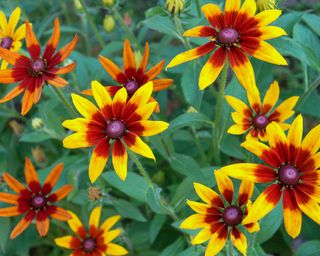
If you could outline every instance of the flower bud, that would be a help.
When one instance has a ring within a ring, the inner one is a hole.
[[[172,14],[177,14],[182,12],[184,8],[185,0],[166,0],[167,10]]]
[[[88,189],[87,195],[89,200],[92,201],[96,201],[101,199],[103,195],[102,190],[99,188],[92,186],[91,185]]]
[[[35,161],[38,166],[44,166],[45,162],[46,164],[46,159],[45,154],[41,147],[39,146],[34,147],[36,148],[31,148],[32,155]]]
[[[110,32],[115,28],[115,21],[113,17],[114,16],[108,15],[106,15],[103,21],[103,26],[105,30],[105,31]]]
[[[15,120],[11,120],[9,123],[9,125],[12,129],[14,133],[18,136],[19,136],[23,133],[24,129],[24,126],[20,123]]]
[[[276,6],[277,0],[257,0],[257,6],[260,12],[266,10],[271,10],[276,8]]]
[[[44,123],[42,119],[40,118],[33,118],[32,121],[32,127],[37,130],[42,129],[44,127]]]
[[[102,2],[103,2],[105,6],[109,7],[113,6],[115,1],[113,0],[102,0]]]
[[[83,10],[83,7],[80,1],[81,0],[74,0],[74,5],[76,10],[81,11]]]

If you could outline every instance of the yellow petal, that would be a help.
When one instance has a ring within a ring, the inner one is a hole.
[[[97,206],[99,207],[95,207],[92,211],[90,215],[89,222],[89,227],[93,226],[94,227],[98,228],[101,214],[102,208],[101,206]]]

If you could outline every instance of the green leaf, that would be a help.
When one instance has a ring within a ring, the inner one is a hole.
[[[266,241],[272,237],[276,232],[279,228],[282,223],[283,216],[282,213],[282,204],[279,202],[277,206],[265,217],[259,222],[260,224],[260,230],[257,234],[256,241],[260,244]]]
[[[307,13],[303,15],[303,20],[309,25],[311,29],[315,31],[318,35],[319,37],[320,35],[320,17],[318,15],[309,13]],[[306,41],[306,42],[310,43],[307,41]]]
[[[161,188],[157,187],[149,187],[148,191],[147,192],[147,202],[151,209],[155,212],[159,214],[170,214],[172,211],[173,210],[164,203],[166,202],[163,202],[160,194],[162,190]]]
[[[225,154],[229,156],[234,157],[238,159],[245,160],[246,158],[244,151],[240,145],[241,143],[239,139],[239,136],[235,135],[231,135],[227,134],[229,135],[225,135],[221,145],[221,151]]]
[[[280,52],[280,53],[284,55],[288,55],[296,58],[300,61],[316,69],[320,69],[320,61],[313,52],[309,48],[290,38],[286,37],[281,37],[283,38],[276,39],[273,44]]]
[[[10,231],[10,219],[8,218],[0,218],[0,226],[1,230],[0,243],[0,247],[1,251],[5,253],[6,251],[6,247]]]
[[[247,253],[248,255],[253,256],[267,256],[267,255],[259,244],[255,244],[255,245],[248,248]]]
[[[30,132],[32,133],[27,133],[22,135],[19,140],[22,142],[37,143],[45,141],[51,138],[50,137],[48,134],[37,132]]]
[[[151,29],[158,31],[158,32],[173,36],[174,37],[180,40],[182,40],[182,37],[177,33],[175,25],[170,19],[168,16],[161,16],[157,15],[145,20],[144,23],[144,25]]]
[[[166,220],[166,216],[164,215],[156,215],[151,222],[150,229],[150,243],[152,244],[155,240],[164,224]]]
[[[183,238],[180,237],[173,243],[165,248],[159,256],[169,256],[176,255],[181,252],[183,248],[185,243],[183,239]]]
[[[181,174],[187,176],[192,176],[194,177],[199,175],[200,173],[201,175],[199,164],[192,158],[190,156],[177,153],[174,153],[170,159],[169,158],[170,165],[172,168]]]
[[[212,127],[213,123],[204,115],[200,113],[196,112],[189,112],[191,113],[186,113],[179,116],[172,121],[171,120],[169,128],[162,134],[166,135],[170,134],[181,128],[186,127],[204,127],[204,126],[208,127]]]
[[[318,240],[312,240],[314,241],[309,241],[302,244],[297,250],[294,255],[295,256],[315,256],[320,254],[320,241]]]
[[[198,256],[203,255],[204,249],[196,246],[192,246],[194,247],[191,247],[178,254],[178,256]]]
[[[132,172],[128,172],[128,174],[126,180],[124,181],[121,180],[114,171],[108,171],[102,175],[103,179],[114,188],[119,190],[124,193],[130,197],[140,201],[142,202],[146,202],[146,195],[148,187],[147,183],[144,178]]]
[[[147,10],[145,13],[146,18],[150,18],[157,15],[166,15],[166,11],[160,6],[157,6],[153,7]]]
[[[142,222],[146,222],[147,220],[143,215],[138,208],[131,203],[127,201],[120,199],[116,198],[118,199],[113,200],[113,205],[118,212],[123,217],[135,220]]]
[[[302,12],[290,12],[280,16],[274,23],[275,26],[279,26],[285,30],[288,34],[291,34],[293,29],[294,25],[298,23],[302,17],[304,13]]]
[[[199,90],[198,85],[199,70],[198,67],[197,62],[192,62],[194,63],[190,63],[183,73],[182,76],[181,81],[181,85],[182,91],[186,100],[190,105],[194,106],[198,109],[200,108],[202,99],[203,97],[203,90]]]

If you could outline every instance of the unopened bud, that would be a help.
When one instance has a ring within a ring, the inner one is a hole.
[[[115,1],[113,0],[102,0],[102,1],[104,4],[105,5],[108,7],[109,7],[113,6]]]
[[[167,10],[172,14],[177,14],[182,12],[184,8],[185,2],[185,0],[166,0]]]
[[[89,187],[88,190],[87,195],[89,200],[92,201],[96,201],[101,199],[103,195],[103,194],[101,189],[93,186]]]
[[[45,154],[41,147],[39,146],[34,147],[36,148],[31,148],[32,155],[34,159],[38,166],[44,166],[44,165],[46,162]]]
[[[106,15],[103,21],[103,26],[105,30],[105,31],[110,32],[115,28],[115,21],[113,17],[114,16],[108,15]]]
[[[257,0],[257,6],[260,12],[266,10],[270,10],[275,9],[277,4],[277,0]]]
[[[44,127],[44,123],[42,119],[40,118],[33,118],[32,121],[32,126],[33,128],[39,130],[37,129],[42,129]]]
[[[12,129],[14,133],[18,136],[19,136],[23,133],[24,129],[24,126],[20,123],[15,120],[11,120],[9,123],[9,125]]]

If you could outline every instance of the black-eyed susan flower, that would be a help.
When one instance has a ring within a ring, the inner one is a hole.
[[[229,165],[218,171],[235,178],[270,185],[261,193],[253,204],[249,213],[243,221],[245,224],[253,222],[262,218],[272,210],[279,202],[282,196],[284,225],[288,234],[294,238],[298,236],[300,232],[302,224],[302,212],[320,225],[320,208],[319,204],[320,192],[320,182],[319,161],[320,153],[317,153],[320,147],[320,125],[314,127],[302,140],[303,132],[303,119],[300,114],[293,122],[286,136],[280,125],[274,121],[267,126],[267,131],[268,145],[252,140],[244,142],[242,146],[260,158],[265,164],[244,163]]]
[[[57,75],[68,73],[73,70],[75,66],[75,62],[63,67],[56,67],[66,58],[67,58],[74,48],[78,39],[77,34],[70,43],[66,45],[59,51],[56,52],[60,37],[60,27],[58,18],[56,18],[54,24],[54,31],[46,46],[43,54],[41,56],[41,49],[38,41],[31,27],[30,23],[26,22],[26,42],[28,50],[30,54],[30,58],[15,52],[12,52],[4,48],[0,48],[0,56],[14,67],[0,71],[0,83],[9,84],[19,82],[19,84],[3,98],[0,101],[0,103],[4,103],[16,97],[23,92],[21,115],[25,115],[31,108],[35,104],[39,101],[42,93],[43,84],[47,83],[57,87],[62,87],[66,86],[68,82]]]
[[[123,71],[113,62],[109,59],[102,56],[99,57],[100,62],[109,75],[119,84],[117,85],[111,85],[105,86],[111,96],[115,95],[117,91],[124,87],[127,91],[129,97],[131,97],[135,92],[139,88],[148,82],[152,81],[153,85],[153,90],[154,92],[166,89],[169,86],[173,83],[173,80],[164,78],[156,79],[162,70],[164,65],[164,60],[163,60],[147,71],[147,67],[149,58],[149,45],[150,44],[146,43],[143,58],[138,68],[136,65],[135,57],[128,40],[124,41],[123,57],[124,71]],[[82,92],[89,95],[92,94],[91,90],[86,90]],[[154,100],[153,98],[150,99]]]
[[[109,256],[118,255],[126,255],[128,252],[124,247],[111,242],[115,239],[121,234],[121,229],[111,229],[120,218],[120,216],[116,215],[108,218],[99,226],[101,211],[102,207],[95,207],[91,213],[89,220],[89,225],[88,229],[83,225],[77,216],[73,213],[69,211],[69,213],[73,218],[67,221],[71,229],[77,236],[72,236],[70,235],[58,238],[55,239],[55,243],[59,246],[65,248],[73,250],[73,253],[70,255],[79,256],[96,256],[111,255]]]
[[[72,100],[78,112],[84,117],[71,120],[67,120],[63,122],[63,126],[76,132],[64,139],[63,144],[65,148],[77,148],[94,147],[89,166],[89,177],[92,183],[100,176],[109,158],[109,153],[112,148],[112,160],[113,166],[120,179],[125,180],[127,173],[127,165],[128,157],[126,147],[133,152],[148,158],[155,159],[152,151],[149,146],[140,139],[140,136],[153,136],[167,129],[168,123],[160,121],[152,121],[148,120],[152,114],[157,104],[156,102],[149,102],[153,88],[152,81],[141,87],[133,94],[129,100],[127,90],[123,88],[117,91],[112,100],[106,88],[96,81],[92,81],[92,92],[98,107],[86,99],[78,95],[72,94]]]
[[[284,30],[279,27],[273,26],[267,26],[279,17],[282,11],[278,10],[268,10],[255,15],[256,11],[256,5],[255,0],[246,0],[240,9],[240,0],[226,0],[224,12],[223,14],[220,7],[214,4],[207,4],[202,7],[202,11],[209,22],[211,26],[198,26],[185,32],[183,36],[194,37],[205,37],[209,39],[209,42],[201,46],[182,53],[173,58],[166,68],[168,68],[190,61],[215,51],[201,70],[199,80],[199,88],[204,89],[215,81],[228,59],[230,65],[243,87],[248,88],[255,85],[254,71],[247,55],[247,54],[264,61],[280,65],[287,65],[286,61],[278,52],[275,48],[265,41],[266,40],[278,37],[287,34]]]
[[[1,10],[0,13],[0,48],[2,48],[7,49],[7,50],[16,52],[20,49],[22,45],[21,40],[25,39],[26,29],[25,23],[16,29],[18,22],[20,18],[21,10],[18,6],[12,13],[8,21],[5,15]],[[1,64],[1,69],[5,69],[8,65],[7,61],[3,60]]]
[[[279,86],[277,81],[274,81],[270,86],[266,93],[261,105],[261,103],[259,90],[255,87],[247,90],[247,96],[249,104],[248,107],[243,101],[231,96],[225,96],[226,99],[230,106],[236,111],[231,114],[232,118],[235,123],[228,129],[228,133],[238,135],[248,133],[246,139],[259,139],[266,142],[266,128],[269,123],[276,122],[281,126],[283,130],[287,130],[291,125],[284,123],[287,119],[291,117],[294,113],[293,109],[299,97],[295,96],[289,98],[284,101],[276,108],[274,108],[279,98]]]
[[[17,195],[0,192],[0,201],[4,202],[15,206],[0,209],[0,216],[2,217],[24,215],[24,216],[11,232],[10,237],[12,240],[22,233],[31,223],[34,219],[36,222],[36,227],[40,236],[44,236],[48,233],[50,222],[50,217],[61,221],[65,221],[71,218],[70,214],[65,210],[55,205],[59,201],[66,197],[72,189],[72,186],[68,184],[63,186],[54,192],[52,193],[53,188],[58,180],[63,169],[63,165],[59,164],[55,167],[52,170],[45,180],[43,185],[41,186],[35,169],[30,160],[26,157],[24,173],[26,181],[28,187],[25,186],[9,174],[4,172],[3,176],[4,180],[11,189],[17,193]]]
[[[250,198],[253,192],[254,182],[242,181],[239,191],[238,199],[234,198],[234,189],[232,181],[226,176],[218,172],[215,172],[216,181],[222,196],[221,198],[213,189],[198,183],[194,183],[195,190],[198,195],[205,203],[201,203],[187,200],[187,204],[196,212],[181,223],[180,227],[186,229],[203,229],[192,239],[192,244],[200,244],[209,240],[205,255],[206,256],[212,256],[217,254],[225,246],[229,233],[232,244],[244,255],[246,255],[247,245],[247,240],[245,235],[240,229],[245,229],[250,232],[257,232],[260,228],[257,222],[243,224],[243,220],[250,211]]]

